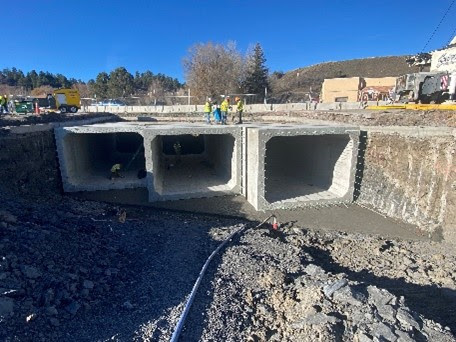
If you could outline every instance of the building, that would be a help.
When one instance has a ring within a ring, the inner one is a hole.
[[[431,62],[431,72],[441,72],[456,73],[456,35],[448,46],[443,49],[438,50],[431,52],[432,57]]]
[[[353,77],[349,78],[341,78],[325,79],[322,86],[321,95],[321,100],[323,103],[332,102],[354,102],[358,101],[359,92],[364,86],[364,80],[360,77]]]
[[[350,78],[343,78],[325,79],[322,86],[321,99],[323,103],[342,102],[355,102],[360,101],[367,96],[367,100],[380,100],[386,98],[390,91],[395,85],[396,77],[371,78],[355,77]]]

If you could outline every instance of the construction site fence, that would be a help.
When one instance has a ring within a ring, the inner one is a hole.
[[[366,106],[373,106],[386,105],[387,101],[370,101],[365,103],[357,102],[345,102],[323,103],[308,102],[300,103],[274,104],[253,104],[244,106],[244,111],[249,113],[274,112],[304,110],[349,110],[366,108]],[[90,113],[95,112],[105,112],[121,114],[140,113],[204,113],[204,105],[174,105],[140,106],[100,106],[92,105],[90,106],[82,106],[81,111]],[[234,105],[232,109],[236,109]]]

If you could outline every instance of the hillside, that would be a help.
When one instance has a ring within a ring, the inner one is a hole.
[[[293,70],[286,73],[281,78],[273,77],[271,81],[271,85],[275,99],[280,102],[288,100],[293,101],[299,101],[306,97],[305,93],[309,92],[310,86],[313,93],[319,94],[323,80],[326,78],[349,77],[376,77],[399,76],[408,73],[419,71],[417,67],[409,67],[405,61],[407,56],[389,56],[387,57],[379,57],[358,59],[336,62],[327,62]]]

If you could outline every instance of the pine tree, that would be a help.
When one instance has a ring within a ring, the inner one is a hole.
[[[265,88],[269,88],[268,79],[268,69],[265,65],[266,59],[264,56],[263,50],[260,44],[258,42],[254,48],[251,54],[247,57],[246,70],[246,74],[243,86],[243,88],[246,93],[257,94],[263,99]]]

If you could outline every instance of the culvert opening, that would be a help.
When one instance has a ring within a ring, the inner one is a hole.
[[[65,157],[68,181],[74,185],[83,185],[87,187],[93,186],[96,189],[116,185],[115,188],[120,187],[145,186],[145,180],[138,177],[139,174],[145,170],[145,159],[143,138],[139,133],[122,132],[117,133],[84,133],[80,134],[72,133],[67,135],[64,141]],[[112,166],[118,163],[122,164],[122,168],[120,172],[123,178],[110,179],[110,171]]]
[[[350,176],[352,143],[348,135],[320,135],[314,136],[305,135],[301,136],[281,136],[271,138],[266,144],[265,169],[265,198],[270,203],[281,201],[291,202],[296,201],[307,201],[325,199],[336,199],[345,195],[349,188]]]
[[[182,135],[176,135],[158,136],[152,140],[152,148],[154,187],[157,193],[163,196],[205,193],[220,191],[225,192],[233,189],[235,182],[233,171],[235,140],[231,134],[205,134],[193,135],[186,134]]]

